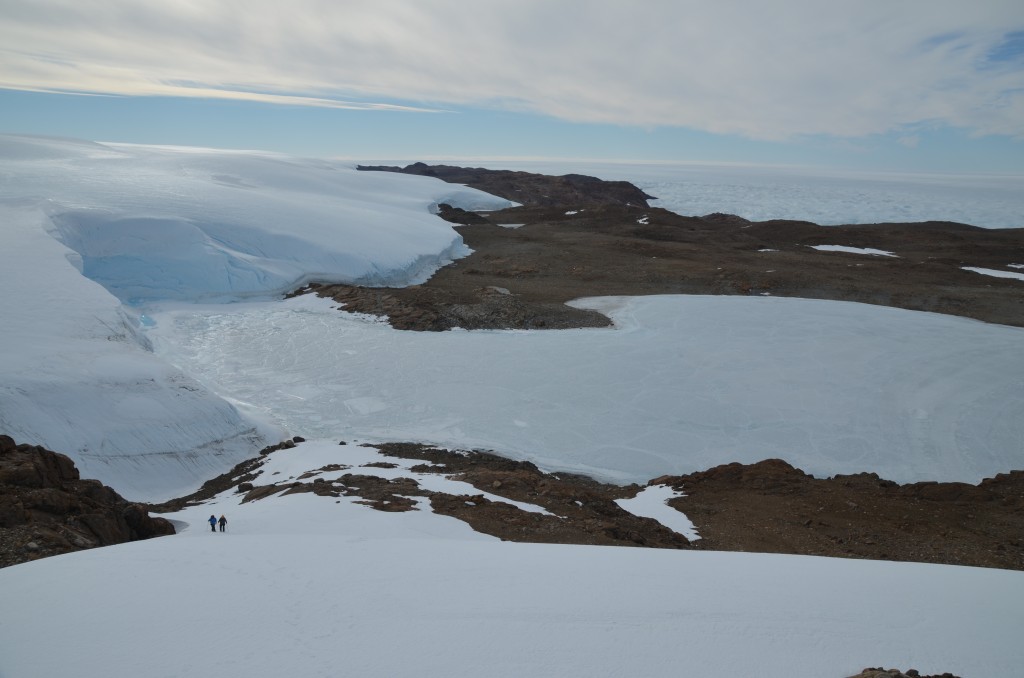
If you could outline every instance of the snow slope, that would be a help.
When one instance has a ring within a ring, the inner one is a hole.
[[[151,353],[148,341],[138,331],[138,314],[118,300],[230,298],[281,292],[309,276],[399,284],[419,278],[466,248],[450,226],[429,212],[438,201],[489,208],[505,205],[506,201],[427,178],[357,172],[349,167],[264,154],[107,145],[65,140],[0,136],[0,319],[0,430],[21,442],[36,443],[71,455],[85,476],[99,478],[132,498],[164,498],[185,493],[279,438],[280,430],[262,425]]]
[[[914,667],[927,674],[948,671],[967,677],[1016,675],[1024,660],[1018,629],[1024,627],[1024,573],[961,567],[773,555],[507,543],[474,533],[460,521],[426,512],[381,513],[350,501],[300,493],[241,505],[236,494],[169,516],[185,524],[180,535],[63,556],[0,570],[0,674],[7,678],[71,675],[81,678],[216,676],[221,678],[446,676],[453,678],[540,676],[758,676],[762,678],[840,678],[867,666]],[[272,455],[262,478],[288,478],[329,461],[362,463],[368,450],[322,440]],[[212,534],[204,522],[210,514],[228,516],[228,532]]]
[[[275,303],[154,310],[155,326],[147,330],[159,352],[222,394],[257,407],[293,434],[317,437],[336,435],[372,440],[419,440],[453,447],[490,449],[552,469],[576,471],[616,482],[644,482],[660,475],[692,472],[723,463],[779,457],[816,476],[872,471],[901,483],[922,480],[974,481],[1024,465],[1024,329],[983,323],[963,318],[853,303],[764,297],[657,296],[631,299],[592,299],[579,304],[611,313],[617,328],[549,331],[400,332],[383,323],[335,311],[330,302],[306,297]]]

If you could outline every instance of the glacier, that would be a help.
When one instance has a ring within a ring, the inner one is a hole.
[[[152,352],[136,305],[156,299],[229,301],[281,293],[309,278],[400,285],[419,280],[450,259],[467,252],[458,233],[432,213],[440,201],[471,208],[497,208],[510,204],[493,196],[427,178],[363,173],[342,164],[292,159],[271,154],[105,144],[60,139],[0,136],[0,267],[3,284],[0,307],[6,330],[0,334],[0,429],[20,442],[44,445],[72,456],[85,477],[97,477],[133,498],[160,499],[188,491],[282,436],[280,429],[250,416]]]

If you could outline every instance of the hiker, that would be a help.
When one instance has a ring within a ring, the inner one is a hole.
[[[225,532],[227,522],[226,518],[223,514],[219,520],[219,524],[220,530],[221,532]]]
[[[217,521],[216,517],[213,515],[211,515],[208,521],[210,523],[211,527],[211,531],[216,531],[216,527]]]

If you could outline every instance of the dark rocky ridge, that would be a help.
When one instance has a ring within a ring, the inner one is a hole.
[[[412,330],[546,328],[604,326],[610,322],[602,314],[565,307],[565,301],[585,296],[673,294],[764,295],[850,301],[958,315],[1001,324],[1024,326],[1024,281],[991,277],[961,269],[965,266],[1006,270],[1009,263],[1024,263],[1024,229],[991,230],[949,222],[824,226],[798,221],[751,222],[733,215],[682,216],[622,199],[616,182],[587,182],[588,202],[572,202],[572,193],[560,190],[564,178],[530,174],[529,185],[538,198],[521,197],[527,206],[477,214],[443,205],[439,215],[453,222],[473,254],[441,269],[425,284],[403,288],[370,288],[348,285],[314,284],[304,289],[339,301],[348,310],[386,316],[395,328]],[[416,174],[432,171],[441,178],[454,177],[471,186],[471,177],[490,177],[491,170],[448,168],[442,170],[417,163]],[[816,251],[813,245],[836,245],[894,251],[899,257]],[[554,196],[565,202],[547,205]],[[524,224],[516,229],[501,224]]]
[[[901,485],[869,472],[823,479],[815,478],[775,458],[750,465],[734,463],[687,475],[654,479],[650,483],[670,485],[686,494],[668,503],[687,515],[701,532],[698,548],[710,550],[767,552],[954,564],[1024,570],[1024,471],[1014,471],[983,480],[980,484],[923,482]]]
[[[8,436],[0,434],[0,568],[44,557],[175,533],[172,523],[162,518],[149,516],[145,506],[127,501],[112,489],[95,480],[81,479],[77,468],[67,456],[32,445],[18,445]]]
[[[913,669],[909,669],[905,673],[897,669],[886,669],[879,667],[877,668],[867,668],[855,676],[851,676],[848,678],[960,678],[960,677],[948,672],[941,674],[924,675]]]
[[[383,171],[434,177],[449,183],[462,184],[526,206],[591,205],[612,205],[648,207],[647,199],[654,199],[629,182],[621,181],[606,181],[586,175],[572,174],[555,177],[520,171],[496,170],[440,165],[428,165],[418,161],[403,168],[392,166],[356,166],[359,171]]]

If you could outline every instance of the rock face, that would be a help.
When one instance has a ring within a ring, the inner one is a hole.
[[[648,207],[647,200],[654,199],[632,184],[624,181],[606,181],[591,176],[571,174],[556,177],[520,171],[496,170],[439,165],[428,165],[418,162],[402,168],[394,166],[356,166],[359,171],[384,171],[435,177],[449,183],[462,184],[528,206],[541,206],[571,205],[578,206],[611,205]]]
[[[129,502],[112,489],[95,480],[81,479],[77,468],[67,456],[36,446],[16,443],[10,436],[0,435],[0,568],[48,556],[175,533],[173,526],[166,519],[150,517],[144,506]]]

